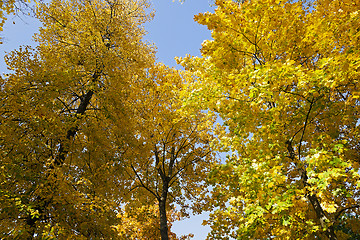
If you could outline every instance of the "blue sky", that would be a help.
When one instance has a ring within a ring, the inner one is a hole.
[[[199,50],[203,41],[210,38],[210,31],[204,26],[193,21],[193,16],[201,12],[213,11],[211,4],[212,0],[186,0],[182,5],[179,1],[165,0],[152,0],[156,10],[155,19],[147,25],[148,34],[147,38],[154,42],[158,48],[157,56],[159,61],[171,66],[175,66],[174,56],[184,56],[187,54],[196,55],[200,55]]]
[[[147,39],[155,43],[158,49],[157,55],[158,61],[165,63],[165,64],[179,68],[176,64],[174,57],[184,57],[187,53],[195,56],[200,55],[201,44],[204,40],[212,38],[210,32],[206,26],[200,25],[193,20],[194,15],[199,13],[208,11],[213,12],[213,7],[211,7],[212,0],[186,0],[182,5],[179,1],[165,0],[152,0],[156,11],[154,20],[145,26],[148,32]],[[208,226],[202,226],[201,224],[203,220],[207,218],[207,214],[202,214],[204,215],[193,216],[192,217],[173,224],[172,230],[179,235],[191,233],[195,235],[193,239],[198,240],[205,239],[210,229]]]
[[[201,12],[214,11],[211,6],[212,0],[187,0],[182,4],[177,0],[152,0],[156,11],[154,20],[146,25],[148,33],[146,39],[155,43],[158,49],[157,54],[158,61],[177,68],[174,57],[178,56],[181,57],[187,54],[196,55],[200,55],[199,49],[201,48],[201,43],[206,39],[210,39],[210,33],[205,26],[200,25],[193,20],[194,15]],[[32,36],[37,30],[40,25],[36,20],[30,17],[21,16],[21,19],[17,17],[10,17],[6,23],[4,30],[0,35],[3,39],[3,43],[0,47],[0,74],[6,71],[6,65],[3,59],[5,53],[17,48],[22,45],[35,45],[32,41]],[[189,219],[187,219],[173,224],[173,231],[179,235],[191,233],[195,234],[194,240],[205,239],[209,228],[201,225],[202,221],[206,218],[206,214],[198,216],[193,216]]]
[[[154,20],[145,26],[148,32],[147,39],[155,43],[158,49],[157,55],[158,61],[165,63],[167,65],[181,68],[175,64],[174,56],[182,57],[188,54],[196,56],[200,55],[201,44],[204,40],[212,38],[210,32],[206,26],[200,25],[193,20],[194,15],[199,13],[208,11],[213,12],[213,7],[211,7],[212,0],[186,0],[182,5],[179,1],[165,0],[152,0],[156,11]],[[179,235],[192,233],[196,236],[192,239],[197,240],[205,239],[211,227],[201,225],[202,221],[207,218],[207,214],[202,214],[204,215],[192,216],[192,217],[173,224],[172,230]]]

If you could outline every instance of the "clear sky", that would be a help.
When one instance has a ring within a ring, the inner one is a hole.
[[[182,4],[177,0],[174,1],[170,0],[152,0],[156,11],[154,20],[147,25],[148,34],[147,38],[154,42],[158,48],[157,56],[159,61],[171,66],[175,66],[174,56],[184,56],[187,54],[196,55],[200,55],[199,50],[203,41],[210,38],[210,31],[204,26],[197,23],[193,20],[193,16],[201,12],[214,11],[211,6],[212,0],[187,0]]]
[[[182,4],[177,0],[152,0],[156,11],[154,20],[146,25],[148,33],[146,39],[155,43],[158,49],[157,54],[158,61],[162,62],[170,66],[180,67],[176,65],[174,57],[178,56],[181,57],[187,54],[196,55],[200,55],[199,50],[202,42],[206,39],[210,39],[210,33],[205,26],[200,25],[193,20],[194,15],[201,12],[214,11],[211,6],[212,0],[187,0]],[[22,16],[21,19],[17,17],[10,17],[6,23],[4,30],[0,35],[3,39],[4,44],[0,45],[0,74],[6,71],[6,66],[3,58],[5,53],[17,48],[21,45],[35,45],[32,41],[32,36],[37,30],[40,25],[36,20],[30,17]],[[189,219],[178,222],[173,225],[173,231],[179,235],[191,233],[195,234],[194,240],[198,240],[205,239],[210,227],[201,226],[202,220],[206,218],[206,214],[201,216],[193,216]]]
[[[195,55],[193,56],[200,55],[201,44],[204,40],[212,38],[210,32],[206,26],[200,25],[193,20],[193,16],[201,12],[213,11],[211,5],[214,1],[210,0],[186,0],[182,5],[179,1],[165,0],[152,0],[156,11],[154,20],[148,24],[146,27],[148,34],[146,38],[155,43],[158,49],[157,55],[158,61],[162,62],[170,66],[174,66],[178,68],[174,59],[177,56],[182,57],[188,54]],[[192,217],[173,224],[172,231],[179,235],[191,233],[195,235],[193,239],[196,240],[200,240],[205,239],[210,229],[208,226],[202,226],[201,224],[203,220],[207,218],[207,213],[199,216],[190,216]]]
[[[208,0],[186,0],[182,5],[179,1],[165,0],[152,0],[156,11],[154,20],[148,24],[146,27],[148,34],[146,38],[155,43],[158,49],[157,55],[158,61],[165,63],[165,64],[179,68],[176,64],[174,57],[184,57],[187,53],[195,56],[200,54],[201,43],[205,40],[211,38],[210,32],[206,26],[200,25],[193,20],[193,16],[201,12],[214,11],[210,4],[214,1]],[[190,216],[192,217],[173,224],[172,231],[179,235],[191,233],[195,235],[193,239],[196,240],[201,240],[205,239],[210,229],[208,226],[202,226],[201,224],[203,220],[207,218],[207,213],[199,216]]]

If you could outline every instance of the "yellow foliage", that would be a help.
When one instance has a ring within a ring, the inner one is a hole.
[[[125,177],[122,161],[127,148],[143,144],[136,137],[135,111],[131,99],[139,98],[146,83],[145,72],[154,62],[154,48],[141,39],[145,33],[142,25],[152,17],[148,10],[149,3],[144,0],[129,1],[125,0],[104,1],[90,0],[66,1],[56,0],[49,3],[39,3],[36,10],[37,17],[43,24],[35,38],[39,44],[37,48],[23,47],[6,55],[6,63],[13,72],[1,78],[0,105],[0,154],[1,158],[0,183],[0,238],[23,239],[34,237],[58,239],[111,239],[117,237],[111,226],[117,223],[116,212],[120,205],[122,199],[132,186]]]
[[[3,26],[5,22],[6,18],[6,14],[10,14],[14,12],[14,7],[15,9],[14,3],[15,5],[15,0],[9,0],[5,1],[1,1],[0,4],[0,32],[3,31]],[[0,43],[1,45],[1,41]]]
[[[214,13],[203,13],[195,16],[195,20],[211,29],[213,40],[204,41],[201,49],[202,57],[181,57],[177,61],[198,78],[185,95],[186,105],[201,109],[209,109],[219,114],[228,130],[220,135],[221,144],[218,149],[230,149],[233,153],[226,163],[217,167],[210,175],[210,180],[214,185],[208,208],[219,208],[212,213],[208,222],[213,227],[208,239],[225,239],[229,237],[240,239],[265,239],[269,238],[288,239],[346,239],[350,231],[349,223],[352,216],[359,216],[359,205],[355,203],[359,198],[359,162],[360,104],[358,97],[360,82],[358,65],[360,48],[358,28],[360,21],[358,15],[360,1],[330,1],[326,0],[304,1],[282,1],[268,0],[242,1],[218,0]],[[359,236],[353,232],[353,239]]]
[[[160,234],[159,230],[160,226],[159,221],[159,211],[157,205],[144,205],[139,207],[129,206],[133,204],[129,204],[122,208],[121,211],[117,216],[120,220],[119,224],[113,227],[116,231],[118,235],[119,239],[124,239],[135,240],[139,239],[150,240],[155,240],[160,239]],[[168,224],[170,230],[172,225],[172,224],[178,217],[175,211],[170,210],[168,216]],[[177,237],[175,233],[169,231],[169,239],[173,240],[182,239]]]

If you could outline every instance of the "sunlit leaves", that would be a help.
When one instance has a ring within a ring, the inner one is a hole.
[[[195,20],[211,29],[213,40],[204,41],[202,48],[202,58],[188,56],[178,60],[185,68],[198,76],[198,80],[187,95],[186,105],[214,110],[222,117],[228,131],[220,135],[222,147],[230,148],[233,153],[224,166],[220,167],[210,175],[210,181],[214,184],[213,199],[208,205],[218,210],[214,211],[209,222],[213,230],[210,236],[220,238],[227,237],[261,239],[276,237],[283,239],[312,239],[317,237],[335,239],[346,239],[346,233],[335,232],[336,226],[341,223],[340,218],[345,212],[357,216],[360,207],[356,204],[359,192],[359,157],[357,152],[359,148],[359,107],[358,94],[359,88],[358,63],[359,39],[357,28],[359,22],[357,15],[359,4],[353,1],[277,1],[265,0],[237,3],[230,1],[216,1],[217,8],[214,13],[199,14]]]
[[[194,81],[191,74],[173,69],[161,64],[157,64],[148,70],[147,77],[149,81],[147,87],[142,89],[143,97],[138,99],[133,99],[138,123],[140,125],[137,137],[143,141],[143,145],[133,148],[129,154],[129,160],[125,160],[128,169],[127,173],[133,180],[132,191],[128,194],[133,199],[141,199],[142,205],[150,201],[158,203],[159,209],[160,228],[162,232],[161,239],[166,239],[167,232],[162,228],[166,226],[166,214],[170,214],[176,205],[178,217],[187,217],[190,207],[196,213],[201,212],[201,195],[207,194],[206,176],[215,161],[211,146],[214,137],[209,133],[216,119],[210,112],[206,113],[190,107],[183,108],[182,93],[187,91],[188,84]]]
[[[130,99],[138,99],[147,81],[139,79],[154,62],[153,47],[141,41],[144,34],[142,24],[151,18],[146,9],[149,4],[145,1],[55,1],[47,4],[39,3],[37,9],[37,16],[43,24],[39,34],[35,37],[39,44],[38,48],[23,47],[10,53],[6,58],[11,73],[1,79],[1,122],[0,126],[1,182],[1,222],[0,226],[2,237],[9,236],[22,239],[33,236],[80,239],[89,238],[110,238],[117,235],[111,227],[117,223],[116,212],[124,195],[128,192],[131,186],[125,179],[121,162],[127,149],[139,145],[139,141],[135,137],[136,127],[134,104]]]

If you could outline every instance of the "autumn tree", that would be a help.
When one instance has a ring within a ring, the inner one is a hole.
[[[191,75],[165,66],[159,63],[153,68],[149,69],[147,77],[152,80],[144,90],[143,98],[136,101],[143,103],[136,105],[139,124],[145,127],[138,135],[144,140],[143,148],[137,148],[129,154],[134,157],[129,158],[127,174],[134,181],[132,185],[132,199],[140,199],[143,204],[157,202],[159,210],[158,214],[161,240],[176,239],[169,236],[169,228],[168,224],[169,213],[175,211],[183,217],[188,207],[198,212],[196,201],[201,194],[205,194],[207,189],[205,180],[208,172],[215,161],[210,145],[213,139],[209,131],[214,123],[213,115],[198,110],[182,109],[182,103],[181,92],[187,90],[187,83],[193,80]],[[176,204],[180,212],[174,208]],[[189,202],[195,202],[191,207]]]
[[[213,185],[212,196],[208,198],[208,209],[213,210],[208,223],[213,228],[207,239],[347,239],[359,233],[359,196],[360,133],[359,114],[360,99],[359,66],[359,19],[360,2],[344,0],[287,1],[269,0],[241,1],[217,0],[215,12],[196,15],[195,20],[212,30],[212,40],[205,41],[202,46],[202,57],[186,57],[178,60],[186,69],[198,76],[198,81],[193,83],[193,90],[188,93],[187,105],[215,110],[223,119],[227,130],[218,133],[222,143],[219,147],[232,151],[226,162],[211,172],[209,179]]]
[[[137,99],[144,84],[139,78],[154,61],[153,48],[142,40],[145,33],[142,24],[152,17],[147,8],[149,4],[144,0],[127,1],[123,0],[100,1],[96,0],[81,0],[69,1],[55,0],[48,4],[39,4],[37,8],[37,17],[44,24],[35,38],[39,45],[35,50],[25,46],[10,53],[6,58],[10,73],[0,78],[0,153],[1,157],[0,182],[0,238],[5,239],[64,239],[109,239],[116,234],[111,226],[117,223],[116,213],[122,199],[121,195],[128,185],[119,183],[123,175],[121,164],[125,148],[130,145],[134,147],[139,142],[135,135],[135,127],[132,123],[133,111],[129,99]]]

